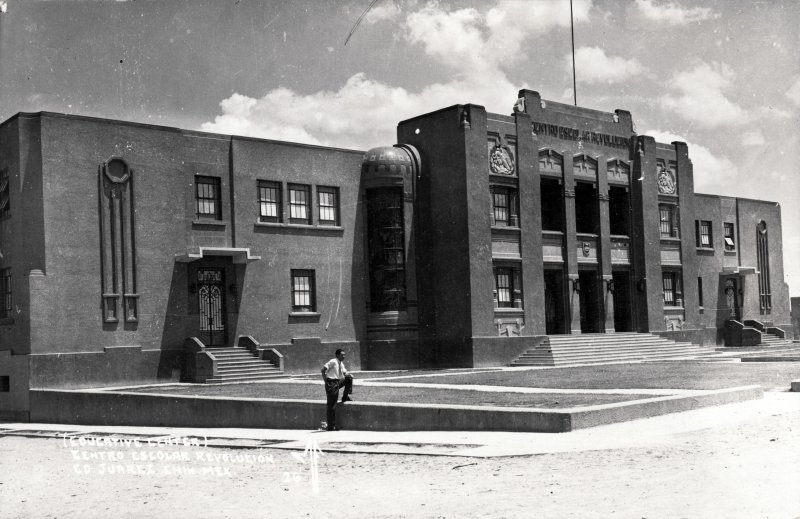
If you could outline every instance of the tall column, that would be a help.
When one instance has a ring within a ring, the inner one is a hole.
[[[615,332],[614,319],[614,294],[608,288],[612,278],[611,248],[610,225],[609,192],[606,158],[601,155],[598,159],[597,172],[597,191],[599,210],[599,230],[598,245],[599,249],[598,258],[602,280],[601,293],[604,309],[604,332]]]
[[[575,187],[573,165],[573,158],[571,153],[564,153],[563,164],[564,185],[565,235],[566,262],[568,282],[568,294],[570,306],[570,329],[573,334],[581,334],[580,315],[580,299],[579,294],[575,289],[578,283],[577,237]]]

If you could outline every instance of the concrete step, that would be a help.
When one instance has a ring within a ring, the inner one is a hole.
[[[536,348],[528,350],[511,363],[516,366],[533,365],[554,366],[568,364],[600,364],[612,362],[624,362],[644,360],[665,360],[683,358],[708,358],[719,354],[712,350],[685,342],[677,342],[652,334],[624,333],[626,334],[589,334],[549,336],[548,340]]]
[[[287,376],[283,374],[267,374],[263,375],[243,375],[223,376],[213,377],[206,380],[206,383],[212,384],[217,383],[239,382],[243,382],[263,380],[284,378]]]

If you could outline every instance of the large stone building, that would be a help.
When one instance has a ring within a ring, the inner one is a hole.
[[[254,352],[277,360],[289,372],[313,371],[338,348],[347,349],[355,369],[505,365],[547,335],[646,331],[703,345],[746,343],[763,330],[791,333],[788,292],[783,273],[780,208],[774,203],[694,193],[692,164],[685,143],[659,143],[635,132],[629,112],[608,113],[542,100],[537,92],[521,90],[512,115],[490,114],[477,105],[456,105],[398,123],[398,145],[355,151],[52,113],[20,113],[0,125],[0,413],[24,415],[29,387],[110,384],[196,377],[208,347],[231,347],[243,336]]]

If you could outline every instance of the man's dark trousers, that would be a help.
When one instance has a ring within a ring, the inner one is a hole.
[[[335,407],[337,403],[339,391],[340,387],[344,386],[343,399],[352,393],[352,376],[347,374],[343,383],[341,386],[339,380],[325,378],[325,387],[327,399],[327,425],[329,429],[335,428]]]

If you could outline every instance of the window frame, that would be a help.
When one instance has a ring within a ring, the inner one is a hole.
[[[259,221],[269,223],[281,223],[283,220],[283,194],[282,183],[278,181],[257,180],[257,197],[259,209]],[[273,204],[275,211],[275,216],[265,214],[265,208]],[[269,199],[265,194],[273,190],[275,195],[275,200]]]
[[[221,178],[212,176],[195,175],[195,182],[196,219],[200,220],[222,220],[222,209],[221,204],[222,200],[221,191]],[[201,202],[210,200],[213,204],[214,212],[201,211]],[[212,186],[213,193],[211,197],[206,196],[201,196],[201,186]]]
[[[0,219],[9,216],[11,207],[10,200],[10,176],[8,172],[8,168],[0,169]]]
[[[291,313],[316,313],[316,293],[315,270],[311,269],[291,269],[290,279],[291,283]],[[296,281],[303,278],[307,278],[307,287],[299,289]],[[303,297],[307,297],[307,301],[298,300],[298,297]],[[303,304],[305,302],[308,304]]]
[[[288,196],[287,195],[288,219],[289,223],[300,225],[311,225],[312,221],[311,194],[311,189],[310,185],[304,184],[288,184],[287,188]],[[299,202],[293,199],[293,193],[304,193],[304,200]],[[305,213],[306,217],[300,217],[294,216],[295,210],[301,208]]]
[[[316,190],[317,194],[317,214],[318,224],[322,226],[340,226],[340,203],[339,188],[332,186],[317,186]],[[330,195],[332,198],[332,204],[328,205],[323,205],[323,195]],[[323,215],[329,212],[333,212],[333,219],[323,218]]]
[[[0,318],[5,319],[13,316],[13,280],[11,268],[6,268],[0,269]]]
[[[522,309],[522,300],[523,296],[521,278],[521,267],[507,264],[493,266],[494,287],[495,295],[495,309]],[[507,276],[507,285],[500,285],[501,276]],[[508,300],[501,299],[501,293],[508,292]],[[519,306],[516,305],[519,301]]]
[[[696,220],[696,247],[698,248],[713,249],[713,222],[706,220]]]
[[[517,204],[516,188],[508,186],[492,186],[490,192],[491,192],[492,214],[492,226],[501,227],[519,227],[519,212]],[[505,210],[505,218],[498,218],[498,213]],[[503,201],[504,204],[498,204],[498,201]]]
[[[723,225],[724,250],[728,252],[735,251],[736,249],[735,228],[735,224],[730,222],[724,222]],[[729,236],[728,231],[731,231]]]
[[[699,276],[697,279],[698,285],[698,304],[699,308],[703,308],[704,306],[703,280],[703,278]]]
[[[659,218],[660,238],[679,238],[679,233],[677,223],[676,205],[672,204],[667,204],[661,203],[659,206]],[[669,226],[669,233],[664,233],[664,225],[666,222]],[[664,214],[665,210],[668,218],[665,221]]]

